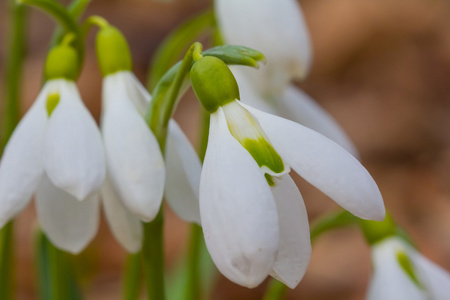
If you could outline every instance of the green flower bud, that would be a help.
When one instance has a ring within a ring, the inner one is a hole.
[[[205,56],[196,61],[191,69],[190,74],[193,90],[204,108],[210,113],[214,112],[221,106],[240,98],[238,86],[236,81],[232,73],[226,64],[221,60],[215,57],[209,56]]]
[[[394,221],[390,215],[386,213],[386,216],[384,220],[380,222],[376,221],[366,220],[361,220],[360,223],[362,229],[368,243],[372,245],[388,237],[396,235],[397,231],[396,225]]]
[[[96,48],[98,60],[102,75],[105,76],[121,71],[130,71],[132,68],[132,62],[131,53],[127,41],[121,32],[116,28],[112,26],[107,26],[100,29],[97,35],[96,42]]]
[[[77,79],[79,72],[79,58],[77,53],[75,49],[68,45],[58,45],[50,51],[47,58],[45,66],[45,79],[48,80],[63,78],[74,81]]]

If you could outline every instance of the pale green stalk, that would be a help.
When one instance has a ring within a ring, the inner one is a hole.
[[[146,278],[147,294],[149,300],[165,300],[164,265],[163,230],[164,221],[162,205],[156,218],[151,222],[144,224],[144,237],[142,253]],[[176,107],[178,101],[181,88],[188,77],[192,62],[192,53],[195,46],[192,46],[187,53],[178,70],[173,81],[170,85],[169,89],[162,96],[155,95],[147,113],[147,122],[158,140],[162,153],[164,153],[168,123]],[[158,93],[158,88],[154,90]]]
[[[24,57],[25,39],[25,10],[23,6],[16,4],[13,0],[9,0],[9,25],[10,30],[7,37],[8,41],[7,57],[4,59],[6,66],[4,77],[5,81],[5,90],[3,106],[2,125],[0,148],[0,155],[20,119],[20,87],[22,70]],[[14,247],[13,242],[14,228],[13,221],[9,221],[0,231],[0,290],[2,294],[2,299],[7,300],[14,299],[14,257],[13,253]]]
[[[135,300],[139,298],[140,293],[142,284],[141,267],[141,258],[139,254],[130,254],[127,258],[125,265],[124,275],[123,280],[123,289],[122,300]]]

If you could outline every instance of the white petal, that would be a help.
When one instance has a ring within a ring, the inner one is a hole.
[[[199,190],[201,171],[201,163],[199,158],[193,147],[176,122],[172,120],[170,120],[166,148],[166,165],[167,171],[165,189],[165,197],[171,207],[180,217],[186,221],[201,224],[199,206]]]
[[[368,300],[426,300],[425,296],[422,291],[418,288],[403,270],[399,264],[397,258],[397,251],[404,251],[406,250],[396,238],[390,238],[374,246],[373,250],[374,272],[370,285],[367,297]]]
[[[161,203],[164,189],[165,173],[164,161],[157,140],[131,101],[124,84],[117,84],[108,76],[104,80],[103,95],[105,105],[102,122],[102,130],[108,166],[112,182],[126,207],[133,213],[137,215],[144,221],[151,221],[158,213]]]
[[[211,122],[209,140],[201,178],[200,191],[200,207],[202,222],[206,244],[213,260],[218,268],[227,278],[236,283],[248,287],[254,287],[261,283],[269,273],[274,262],[278,246],[279,238],[278,220],[276,206],[270,189],[259,167],[248,152],[232,137],[228,129],[223,111],[220,107],[216,113],[211,114]]]
[[[102,142],[99,130],[94,120],[84,105],[77,90],[75,83],[65,80],[59,80],[60,101],[54,110],[50,118],[45,139],[43,156],[45,169],[50,180],[58,187],[64,190],[78,199],[83,200],[91,194],[97,192],[103,183],[105,175],[105,162]]]
[[[0,228],[26,206],[37,187],[43,174],[42,149],[48,117],[47,119],[46,100],[48,92],[52,82],[48,82],[44,87],[33,105],[18,125],[5,148],[0,165]]]
[[[143,230],[141,222],[139,218],[128,211],[121,202],[119,195],[115,190],[107,176],[104,184],[101,190],[101,192],[106,218],[114,236],[129,253],[137,253],[141,248],[143,236]]]
[[[261,93],[257,92],[257,87],[253,85],[248,76],[249,74],[245,72],[244,68],[248,68],[245,66],[241,66],[238,65],[234,66],[230,66],[230,70],[231,70],[238,84],[239,89],[240,99],[244,103],[250,105],[250,106],[271,114],[277,114],[278,109],[277,108],[278,103],[272,100],[274,98],[268,97],[264,97]]]
[[[426,289],[430,299],[435,300],[447,300],[450,295],[450,273],[446,270],[441,267],[428,259],[419,253],[414,250],[410,255],[417,269],[417,274],[419,279],[424,285]]]
[[[277,205],[278,215],[280,226],[280,241],[278,251],[271,276],[281,281],[291,288],[295,288],[302,279],[305,273],[311,257],[311,247],[309,225],[306,209],[301,195],[295,183],[289,175],[284,175],[276,186],[272,187],[272,191]]]
[[[320,134],[297,123],[272,115],[262,112],[242,104],[255,116],[277,151],[299,175],[331,198],[344,208],[359,217],[364,219],[383,220],[385,215],[385,209],[379,189],[371,176],[359,161],[337,144]]]
[[[260,72],[253,72],[252,79],[256,77],[260,84],[260,89],[273,89],[272,86],[281,85],[285,82],[289,82],[293,77],[303,79],[309,71],[312,60],[311,42],[301,9],[296,0],[248,0],[244,1],[238,0],[215,0],[215,10],[219,25],[225,40],[228,44],[243,45],[262,51],[267,59],[267,65],[263,67]]]
[[[110,76],[117,76],[120,78],[117,80],[124,80],[125,85],[130,99],[141,114],[145,114],[148,106],[151,100],[151,96],[145,88],[132,72],[126,71],[122,71]],[[121,76],[124,79],[120,79]]]
[[[278,99],[279,103],[282,108],[282,116],[299,123],[320,133],[338,144],[354,156],[359,157],[358,151],[357,150],[347,135],[339,125],[328,112],[323,109],[319,104],[312,99],[305,93],[293,85],[291,85],[286,88],[283,95]]]
[[[47,177],[43,176],[36,193],[36,205],[38,218],[43,230],[53,244],[60,249],[76,254],[82,251],[94,237],[97,233],[99,222],[99,198],[98,194],[94,194],[81,202],[71,195],[53,185]]]

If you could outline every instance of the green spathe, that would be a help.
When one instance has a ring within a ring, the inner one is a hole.
[[[386,216],[384,220],[380,222],[379,221],[365,220],[360,220],[360,225],[362,229],[366,239],[370,245],[372,245],[381,241],[386,238],[396,235],[397,231],[396,225],[393,220],[390,214],[386,214]]]
[[[48,80],[64,78],[73,81],[77,79],[79,71],[79,58],[76,50],[72,47],[68,45],[58,45],[50,51],[47,58],[45,66],[45,79]]]
[[[221,60],[212,56],[205,56],[195,62],[190,72],[190,75],[194,92],[204,108],[210,113],[214,112],[221,106],[240,98],[238,86],[236,80],[227,65]]]
[[[102,75],[105,76],[121,71],[131,71],[132,67],[132,62],[131,53],[127,42],[124,36],[118,29],[112,26],[107,26],[100,29],[97,35],[96,42],[96,48],[98,60]]]

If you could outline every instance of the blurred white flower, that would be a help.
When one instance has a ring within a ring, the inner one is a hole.
[[[332,116],[306,94],[292,84],[292,80],[302,80],[306,78],[312,65],[312,47],[308,31],[301,8],[296,0],[215,0],[215,12],[225,41],[229,44],[244,45],[261,51],[267,57],[267,64],[259,70],[255,70],[238,66],[231,68],[238,82],[242,98],[247,103],[258,109],[290,119],[303,125],[309,127],[335,141],[355,156],[358,156],[357,150],[346,134],[337,123]]]
[[[450,291],[450,273],[420,254],[403,240],[396,237],[392,237],[383,240],[373,246],[372,251],[374,267],[374,273],[370,285],[367,297],[368,300],[445,300],[449,299]]]
[[[97,231],[99,218],[97,192],[104,181],[105,173],[105,162],[100,133],[94,120],[85,107],[74,82],[63,79],[55,79],[47,82],[31,108],[18,125],[5,149],[0,165],[0,223],[1,227],[23,209],[29,201],[32,195],[36,191],[36,203],[38,216],[43,230],[52,242],[58,247],[73,253],[79,253],[94,236]]]
[[[216,265],[225,276],[234,282],[247,287],[254,287],[261,283],[269,273],[292,288],[300,282],[308,265],[311,251],[307,214],[298,188],[288,174],[291,167],[302,177],[342,206],[360,218],[366,219],[383,220],[385,214],[383,200],[376,184],[365,168],[351,155],[340,146],[318,133],[294,122],[254,109],[238,101],[230,101],[211,114],[210,132],[207,151],[201,176],[200,191],[200,205],[201,219],[207,246]]]
[[[171,120],[169,126],[166,151],[167,159],[167,171],[157,140],[143,118],[151,97],[132,72],[128,71],[120,71],[105,77],[103,85],[103,111],[101,124],[108,169],[108,177],[102,189],[102,195],[106,216],[114,235],[126,250],[130,252],[137,252],[141,248],[143,232],[140,220],[147,222],[153,220],[160,208],[164,192],[167,200],[174,210],[185,220],[199,223],[198,190],[201,166],[199,159],[189,142],[175,121]]]

